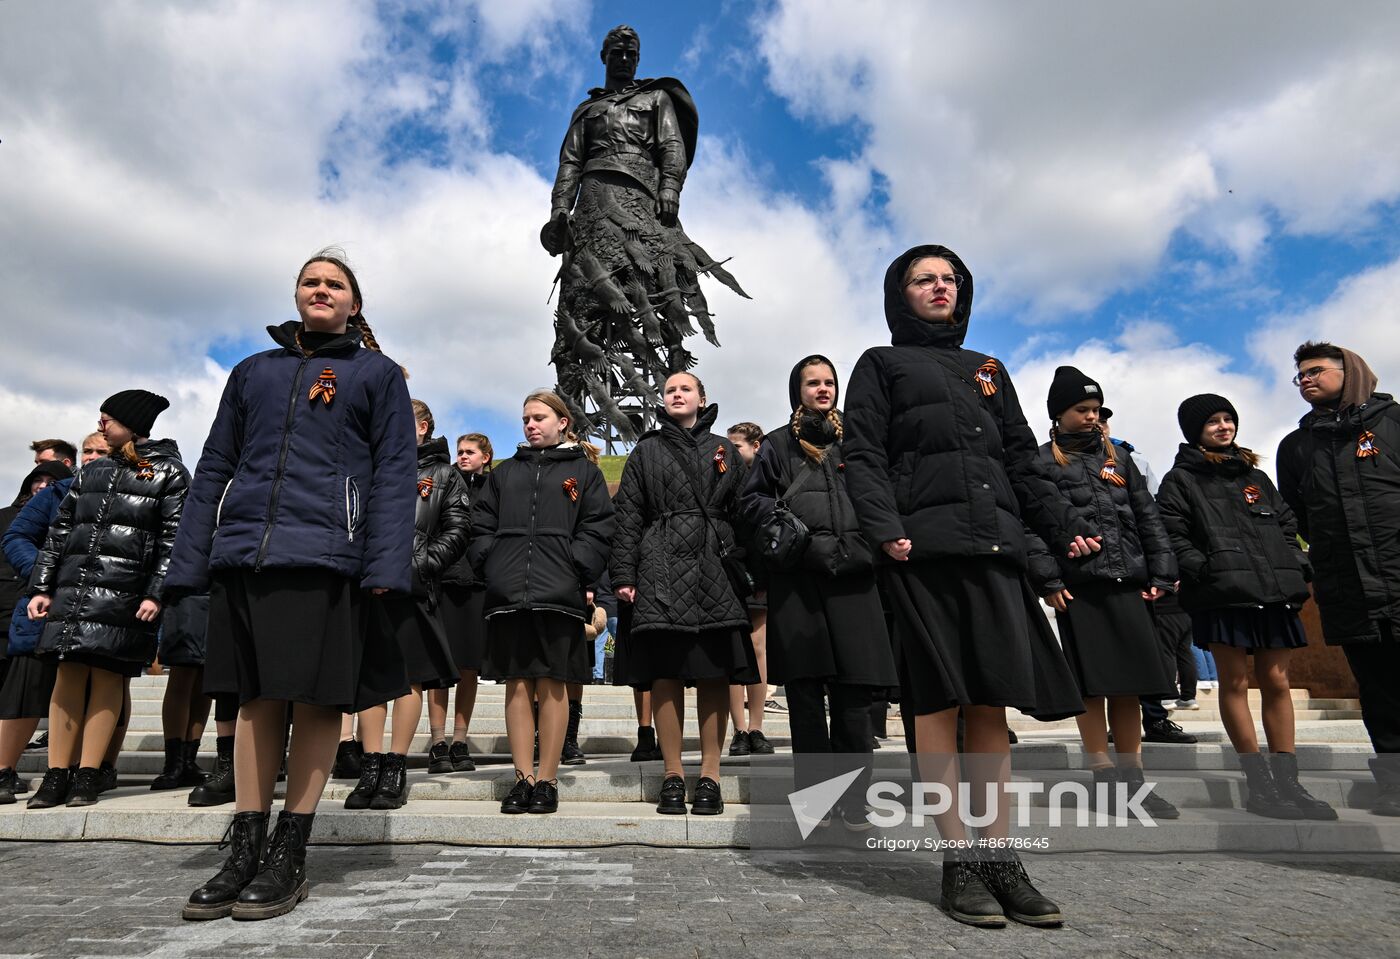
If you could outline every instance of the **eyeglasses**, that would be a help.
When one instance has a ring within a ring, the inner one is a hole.
[[[917,288],[920,292],[926,292],[933,289],[939,284],[956,289],[960,288],[964,281],[964,276],[956,274],[935,275],[931,274],[921,274],[914,277],[907,285]]]
[[[1318,366],[1300,372],[1292,378],[1293,385],[1300,386],[1305,381],[1315,381],[1324,374],[1329,372],[1336,371],[1341,372],[1340,368],[1336,367],[1322,366]]]
[[[98,417],[97,424],[100,430],[105,430],[106,426],[114,420],[103,415]]]

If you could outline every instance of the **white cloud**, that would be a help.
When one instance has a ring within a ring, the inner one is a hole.
[[[801,114],[824,122],[854,122],[867,133],[858,159],[887,178],[896,233],[913,241],[945,241],[978,265],[990,303],[1045,315],[1089,309],[1156,269],[1173,235],[1184,227],[1242,257],[1257,251],[1274,216],[1283,229],[1300,233],[1349,229],[1373,202],[1400,197],[1400,99],[1396,98],[1400,8],[1380,2],[1325,6],[1301,3],[1055,4],[990,3],[958,5],[840,0],[784,0],[758,25],[773,87]]]

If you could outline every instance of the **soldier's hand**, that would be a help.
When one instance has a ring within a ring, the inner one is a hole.
[[[659,194],[658,207],[659,216],[662,223],[669,226],[675,224],[677,220],[679,207],[679,195],[677,191],[669,189],[662,189]]]
[[[568,213],[560,211],[554,214],[549,222],[541,229],[540,240],[543,247],[552,256],[562,255],[568,249],[569,241],[569,230]]]

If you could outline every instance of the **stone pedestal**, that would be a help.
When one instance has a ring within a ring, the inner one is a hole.
[[[1310,643],[1306,648],[1295,650],[1289,662],[1289,676],[1292,687],[1308,689],[1315,698],[1356,698],[1358,694],[1356,682],[1341,647],[1325,645],[1317,607],[1314,601],[1310,600],[1299,613]]]

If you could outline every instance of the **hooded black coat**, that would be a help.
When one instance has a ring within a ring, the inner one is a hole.
[[[1055,550],[1066,550],[1075,536],[1096,533],[1074,517],[1062,494],[1038,458],[1038,444],[1026,421],[1009,375],[999,364],[990,381],[996,392],[986,396],[977,384],[977,371],[992,358],[961,347],[969,324],[974,288],[971,272],[955,253],[942,246],[924,245],[905,252],[890,265],[885,278],[885,310],[893,345],[868,349],[854,367],[847,399],[845,455],[847,485],[864,533],[874,546],[904,538],[912,540],[911,560],[983,558],[1008,561],[1025,570],[1029,550],[1024,529],[1027,525]],[[917,318],[905,301],[902,279],[909,263],[926,256],[944,257],[963,277],[952,324],[932,324]]]
[[[1042,597],[1068,586],[1092,582],[1121,583],[1173,591],[1178,577],[1177,560],[1152,494],[1131,455],[1118,450],[1114,461],[1128,485],[1120,487],[1100,478],[1107,458],[1101,442],[1085,452],[1068,454],[1068,465],[1062,467],[1055,459],[1051,444],[1042,445],[1039,456],[1079,520],[1102,536],[1102,550],[1080,560],[1071,560],[1060,551],[1051,552],[1037,535],[1030,534],[1030,580]]]
[[[413,552],[415,592],[434,598],[443,574],[465,556],[471,528],[470,509],[466,486],[459,471],[451,461],[445,437],[438,437],[418,447],[418,475]]]
[[[1378,621],[1389,621],[1392,630],[1400,634],[1400,408],[1389,394],[1373,393],[1367,402],[1337,411],[1314,411],[1301,418],[1298,429],[1284,437],[1277,454],[1278,489],[1296,516],[1300,534],[1310,547],[1310,558],[1315,572],[1314,587],[1326,642],[1335,645],[1381,641]],[[1357,456],[1362,435],[1372,433],[1375,456]]]
[[[586,618],[585,591],[606,569],[615,514],[602,473],[577,444],[538,449],[522,444],[513,455],[490,472],[482,494],[472,506],[473,537],[467,554],[486,584],[485,610],[487,616],[518,611],[553,610],[582,620]]]
[[[631,585],[637,592],[631,626],[633,634],[663,629],[691,633],[723,628],[750,628],[746,607],[735,592],[721,561],[721,550],[734,544],[733,520],[746,473],[743,460],[729,439],[711,432],[719,410],[713,405],[701,409],[694,428],[684,429],[662,408],[658,413],[659,428],[644,434],[629,455],[615,500],[617,520],[609,572],[615,590]],[[708,524],[697,505],[697,495],[711,519]]]
[[[1189,612],[1279,604],[1300,607],[1308,598],[1309,564],[1298,543],[1296,517],[1266,474],[1237,455],[1222,463],[1211,463],[1197,446],[1181,444],[1174,465],[1159,486],[1157,504],[1181,567],[1180,605]]]
[[[49,595],[53,601],[35,653],[39,655],[91,654],[127,662],[149,662],[155,653],[158,622],[144,623],[135,618],[143,599],[163,600],[166,574],[190,479],[173,440],[146,440],[135,445],[140,464],[132,464],[119,455],[100,458],[81,468],[58,512],[30,577],[30,593]]]
[[[783,498],[786,505],[807,527],[812,535],[801,566],[829,577],[874,569],[872,547],[865,538],[846,487],[842,444],[833,438],[825,445],[826,453],[820,463],[814,463],[803,450],[790,422],[766,435],[748,475],[741,502],[744,519],[755,528],[762,525],[773,515],[778,499]],[[799,371],[813,358],[802,360],[790,375],[790,400],[795,410],[801,407]],[[784,496],[798,477],[808,477],[796,494]],[[821,419],[804,411],[800,421],[815,425]],[[816,357],[831,367],[835,376],[835,367],[826,357]]]

